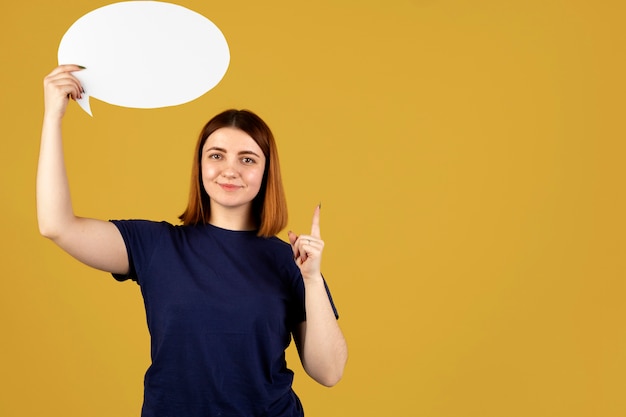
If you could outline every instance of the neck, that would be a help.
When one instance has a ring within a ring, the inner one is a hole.
[[[217,227],[229,230],[243,231],[248,230],[255,230],[256,226],[253,221],[250,207],[230,208],[227,209],[216,205],[212,205],[211,212],[209,220],[209,224],[213,225]]]

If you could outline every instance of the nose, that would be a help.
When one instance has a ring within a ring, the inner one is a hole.
[[[228,162],[223,168],[225,168],[222,170],[221,175],[222,176],[229,179],[236,178],[238,174],[232,162]]]

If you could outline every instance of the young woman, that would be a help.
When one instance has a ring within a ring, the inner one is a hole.
[[[310,235],[289,233],[289,244],[274,236],[286,226],[287,214],[276,148],[271,131],[259,117],[249,111],[229,110],[214,117],[203,128],[195,150],[190,197],[180,225],[142,220],[106,221],[76,216],[73,211],[63,155],[61,123],[69,100],[81,97],[83,87],[71,73],[82,69],[78,65],[63,65],[54,69],[44,80],[45,108],[37,180],[37,209],[40,232],[78,260],[97,269],[110,272],[118,280],[133,279],[139,284],[143,296],[151,339],[152,363],[145,376],[143,417],[247,416],[286,417],[303,416],[302,405],[292,389],[293,374],[285,364],[285,351],[293,335],[304,369],[313,379],[326,386],[334,386],[342,376],[347,357],[347,345],[337,322],[337,314],[320,269],[324,243],[320,235],[320,206],[315,208]]]

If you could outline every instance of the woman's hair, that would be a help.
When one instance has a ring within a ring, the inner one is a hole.
[[[210,199],[203,186],[201,170],[202,150],[207,138],[218,129],[226,127],[239,129],[251,136],[261,149],[266,159],[264,174],[260,190],[252,203],[252,217],[258,229],[257,235],[267,237],[274,236],[287,225],[287,205],[281,178],[278,154],[273,134],[265,122],[255,114],[247,110],[237,110],[231,109],[223,112],[212,118],[202,129],[196,146],[192,168],[190,193],[187,208],[179,217],[184,225],[193,225],[203,223],[208,223],[210,216]]]

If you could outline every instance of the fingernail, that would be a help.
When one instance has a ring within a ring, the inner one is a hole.
[[[322,205],[321,201],[318,205],[319,209],[321,210]]]
[[[84,70],[85,69],[87,68],[81,65],[77,65],[79,68]]]

